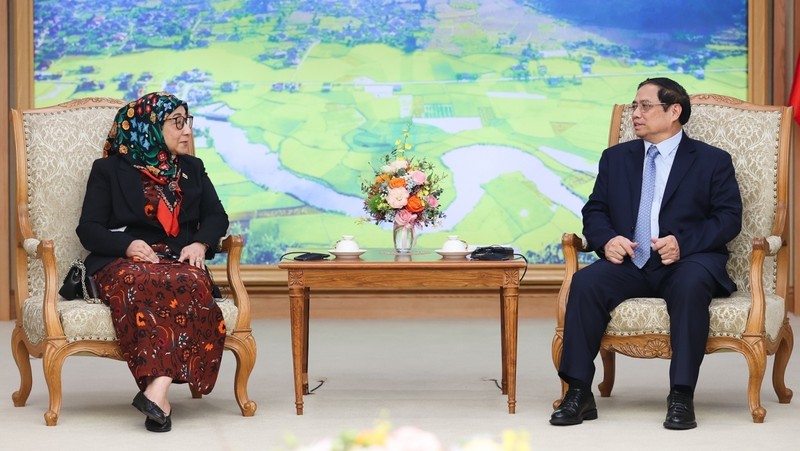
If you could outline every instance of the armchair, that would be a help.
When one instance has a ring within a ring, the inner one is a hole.
[[[784,385],[785,372],[793,347],[793,333],[787,316],[786,297],[789,274],[789,258],[785,227],[788,217],[789,152],[792,120],[791,108],[778,106],[759,106],[721,95],[698,94],[691,96],[692,116],[684,128],[689,136],[724,149],[731,154],[743,201],[743,221],[741,233],[727,245],[731,254],[726,269],[739,289],[727,298],[715,298],[710,305],[710,329],[706,349],[707,354],[722,350],[731,350],[743,354],[749,369],[747,394],[753,422],[762,423],[767,412],[761,404],[760,391],[767,364],[767,356],[774,355],[772,383],[780,403],[789,403],[794,393]],[[613,311],[602,342],[600,352],[604,370],[603,380],[598,387],[602,397],[609,397],[615,381],[615,353],[641,358],[671,358],[669,318],[664,300],[655,298],[633,298],[625,301]],[[588,251],[585,239],[567,232],[562,238],[566,272],[557,303],[557,325],[552,345],[552,360],[558,369],[562,354],[564,319],[572,277],[578,269],[578,252]],[[609,140],[610,145],[635,139],[629,111],[622,105],[614,105]],[[568,387],[562,381],[562,397]]]
[[[68,102],[52,107],[24,110],[11,110],[16,162],[16,193],[17,215],[15,262],[16,323],[11,336],[12,353],[20,372],[20,388],[11,396],[16,407],[24,406],[32,389],[31,356],[41,358],[49,396],[49,407],[44,416],[47,426],[57,425],[62,401],[61,373],[65,359],[73,355],[88,355],[123,360],[112,323],[109,308],[103,304],[91,304],[80,300],[66,301],[57,293],[73,258],[87,256],[75,233],[92,162],[102,155],[103,144],[116,113],[125,101],[101,98],[88,98]],[[230,297],[217,300],[229,329],[224,348],[232,350],[237,362],[234,385],[234,393],[243,416],[254,416],[257,404],[248,398],[247,384],[256,359],[255,341],[251,334],[249,297],[241,280],[239,263],[243,244],[241,236],[229,236],[221,241],[220,252],[227,253],[227,276],[230,287]],[[194,398],[202,397],[199,393],[191,393]]]

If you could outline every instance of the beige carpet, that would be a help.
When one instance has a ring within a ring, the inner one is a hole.
[[[232,378],[235,362],[230,353],[224,354],[222,370],[214,392],[200,400],[192,399],[186,386],[172,387],[173,432],[155,435],[144,430],[142,415],[129,405],[137,389],[123,362],[89,357],[68,358],[63,373],[64,396],[59,425],[47,428],[42,417],[48,405],[47,390],[42,378],[41,360],[33,360],[34,387],[26,407],[14,408],[10,396],[18,388],[18,372],[10,353],[11,322],[0,322],[0,425],[0,449],[127,450],[152,448],[182,450],[289,450],[292,442],[306,447],[347,430],[369,429],[382,417],[395,427],[414,426],[435,434],[448,451],[480,436],[499,442],[503,430],[525,431],[532,450],[576,449],[627,450],[694,449],[723,450],[800,450],[800,398],[789,404],[779,404],[771,386],[771,366],[765,378],[761,400],[768,413],[764,424],[752,424],[746,398],[747,366],[737,353],[720,353],[706,357],[695,399],[699,428],[687,431],[663,430],[668,361],[618,358],[618,375],[614,396],[598,400],[600,419],[578,426],[558,428],[548,425],[551,405],[560,390],[550,355],[553,320],[520,320],[517,401],[517,415],[507,414],[506,399],[493,382],[500,377],[499,330],[497,320],[311,320],[310,373],[312,387],[324,381],[314,394],[305,397],[305,416],[295,416],[289,328],[286,320],[255,320],[254,327],[259,357],[249,385],[249,396],[259,404],[255,417],[242,418],[233,397]],[[795,355],[788,364],[787,385],[796,391],[800,388],[800,359]]]

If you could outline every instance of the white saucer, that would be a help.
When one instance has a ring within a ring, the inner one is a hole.
[[[467,250],[461,251],[446,251],[442,249],[438,249],[434,251],[446,259],[464,259],[468,255],[472,252]]]
[[[356,251],[346,251],[328,250],[328,252],[334,255],[338,259],[356,259],[366,252],[366,250],[360,249]]]

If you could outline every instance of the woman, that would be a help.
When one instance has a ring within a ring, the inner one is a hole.
[[[104,157],[95,161],[90,174],[77,233],[83,246],[92,253],[85,260],[86,271],[94,276],[102,298],[109,306],[120,347],[140,390],[132,404],[147,416],[145,424],[148,431],[163,432],[171,430],[171,407],[167,397],[171,383],[188,383],[194,393],[210,393],[217,378],[226,332],[222,314],[212,295],[212,283],[203,260],[213,258],[215,246],[228,229],[228,217],[200,159],[187,154],[193,145],[192,120],[186,103],[170,94],[159,92],[148,94],[120,109],[105,142]]]

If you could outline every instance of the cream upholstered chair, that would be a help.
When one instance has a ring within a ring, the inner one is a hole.
[[[126,102],[112,99],[90,98],[68,102],[52,107],[20,111],[11,110],[15,145],[17,221],[15,267],[16,321],[11,340],[12,352],[20,372],[20,388],[12,396],[15,407],[24,406],[32,389],[31,356],[42,358],[44,374],[49,393],[49,407],[44,416],[46,424],[51,426],[57,423],[62,401],[61,374],[64,360],[71,355],[91,355],[122,360],[108,308],[103,304],[93,304],[80,300],[66,301],[58,295],[58,290],[73,259],[89,254],[80,244],[75,231],[78,222],[87,180],[93,161],[102,155],[103,144],[117,111]],[[251,334],[249,298],[241,281],[239,264],[243,243],[240,236],[227,236],[221,243],[220,252],[227,252],[227,276],[230,286],[230,298],[217,299],[229,329],[224,348],[234,351],[237,362],[234,386],[235,397],[244,416],[253,416],[257,405],[247,397],[247,384],[256,359],[255,341]],[[195,398],[202,396],[193,392]]]
[[[787,315],[785,299],[789,274],[789,257],[786,236],[789,153],[792,120],[791,107],[761,106],[719,95],[700,94],[691,96],[692,112],[690,120],[684,127],[688,135],[726,150],[731,154],[743,201],[743,223],[741,233],[727,245],[731,255],[726,269],[739,289],[729,297],[713,299],[710,308],[710,330],[705,353],[731,349],[743,354],[749,368],[748,397],[753,422],[762,423],[767,411],[761,406],[760,393],[769,354],[774,356],[772,383],[780,403],[789,403],[793,392],[785,387],[784,376],[793,346],[793,334]],[[604,378],[598,387],[602,397],[610,396],[615,378],[615,353],[642,358],[670,358],[669,319],[664,300],[655,298],[636,298],[626,300],[613,311],[601,344]],[[573,274],[578,270],[577,252],[587,251],[584,239],[574,234],[564,234],[562,241],[566,264],[566,274],[558,297],[556,330],[552,347],[553,360],[557,369],[561,359],[565,310]],[[636,139],[628,110],[622,104],[613,108],[609,145]],[[562,382],[562,397],[567,387]]]

